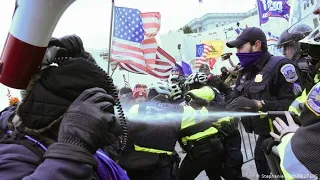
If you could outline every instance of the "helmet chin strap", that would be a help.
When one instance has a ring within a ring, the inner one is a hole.
[[[302,57],[307,57],[308,55],[308,50],[304,50],[304,52],[299,46],[299,48],[292,58],[292,60],[296,61],[297,60],[298,60]]]
[[[301,58],[302,56],[302,52],[300,51],[301,52],[296,52],[292,58],[292,60],[296,61],[297,60]]]
[[[296,48],[296,52],[291,59],[295,61],[300,59],[301,57],[309,55],[307,53],[307,50],[302,51],[304,50],[301,49],[301,45],[300,42]]]

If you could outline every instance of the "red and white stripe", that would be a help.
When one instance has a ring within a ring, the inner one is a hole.
[[[119,63],[120,68],[130,72],[135,73],[149,75],[162,79],[167,79],[169,76],[172,68],[175,67],[175,60],[167,53],[159,47],[155,38],[160,29],[160,24],[161,16],[159,12],[153,12],[149,13],[140,13],[142,20],[144,32],[144,40],[140,43],[142,44],[123,40],[113,37],[113,42],[111,52],[111,60]]]
[[[148,64],[150,65],[148,68],[145,66],[136,65],[124,63],[119,63],[120,68],[133,73],[143,74],[148,75],[148,74],[158,78],[161,79],[167,79],[170,75],[172,68],[175,67],[176,63],[174,58],[173,58],[166,52],[162,49],[163,48],[158,47],[157,52],[157,57],[155,60],[153,64]]]
[[[154,38],[158,33],[160,29],[161,24],[161,14],[158,12],[151,12],[146,13],[142,13],[140,14],[142,19],[143,25],[143,27],[145,31],[144,33],[146,37],[150,38]]]
[[[57,23],[64,12],[75,0],[63,0],[59,1],[53,0],[17,0],[10,30],[2,54],[1,61],[3,65],[2,66],[0,82],[10,87],[21,89],[27,86],[32,75],[33,75],[37,72],[46,51],[46,48],[50,40]]]
[[[138,67],[142,66],[146,66],[153,63],[156,58],[157,47],[158,47],[156,39],[154,38],[159,31],[160,27],[160,19],[161,17],[159,12],[150,13],[140,13],[142,20],[144,32],[144,40],[140,43],[124,40],[117,38],[113,37],[111,53],[111,61],[115,61],[120,62],[127,64],[131,64]]]
[[[213,50],[212,46],[208,45],[205,44],[204,46],[204,50],[201,57],[197,57],[195,63],[196,68],[198,68],[203,64],[208,64],[208,60],[206,58],[209,53]]]

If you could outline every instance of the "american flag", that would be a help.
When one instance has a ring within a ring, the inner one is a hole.
[[[200,45],[196,45],[196,56],[195,67],[198,68],[203,64],[208,64],[208,60],[206,58],[209,53],[213,50],[213,47],[205,44],[198,44]]]
[[[120,68],[126,70],[130,72],[144,74],[149,74],[160,79],[165,79],[169,78],[170,74],[171,74],[171,70],[175,67],[176,63],[175,59],[163,50],[162,48],[158,47],[156,55],[156,60],[154,64],[150,66],[152,67],[151,71],[149,68],[144,68],[144,70],[142,66],[137,66],[129,64],[123,63],[119,63]]]
[[[270,32],[267,33],[268,37],[267,35],[267,40],[268,46],[278,45],[277,44],[279,38],[280,37],[276,36]]]
[[[123,69],[127,70],[131,72],[143,74],[149,74],[159,78],[165,78],[167,71],[170,71],[173,66],[170,68],[165,65],[172,63],[170,58],[160,58],[163,54],[163,52],[159,50],[155,37],[159,31],[160,27],[160,13],[156,12],[148,13],[142,13],[136,9],[120,7],[116,7],[115,10],[114,26],[114,30],[111,53],[111,60],[119,63],[119,67]]]

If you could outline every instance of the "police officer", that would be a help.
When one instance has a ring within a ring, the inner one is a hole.
[[[313,77],[312,85],[313,85],[319,82],[319,73],[320,65],[319,61],[320,57],[320,41],[319,43],[320,32],[318,31],[319,27],[317,27],[314,31],[310,33],[307,37],[300,41],[301,44],[308,45],[309,48],[308,53],[309,57],[311,57],[312,61],[315,62],[315,68],[312,73]],[[303,93],[293,101],[289,108],[289,111],[293,112],[295,114],[294,119],[296,123],[301,124],[300,119],[299,117],[301,113],[303,106],[307,99],[307,95],[310,89],[304,89]]]
[[[186,79],[185,84],[188,90],[189,89],[190,90],[203,88],[204,89],[206,94],[206,91],[214,91],[215,96],[210,102],[210,106],[208,107],[212,110],[218,111],[219,110],[224,110],[226,105],[224,98],[222,94],[216,87],[209,85],[208,84],[208,75],[204,73],[200,72],[196,72],[198,73],[193,73]]]
[[[289,113],[286,116],[288,124],[287,124],[282,120],[278,118],[273,122],[279,133],[279,135],[272,133],[271,134],[276,140],[281,142],[277,147],[280,159],[280,167],[285,179],[318,179],[320,172],[320,161],[319,163],[320,156],[318,150],[320,148],[320,144],[317,139],[319,136],[320,122],[319,124],[320,116],[320,105],[319,101],[320,89],[320,83],[317,83],[311,90],[308,95],[307,100],[301,114],[301,122],[302,126],[300,127],[295,123]]]
[[[305,90],[303,91],[302,95],[295,99],[289,108],[289,111],[295,114],[293,117],[289,116],[287,118],[289,126],[285,125],[279,118],[275,123],[279,125],[277,129],[282,135],[281,143],[278,147],[279,152],[283,152],[284,148],[289,147],[291,144],[290,139],[295,139],[300,137],[295,135],[288,133],[290,132],[294,133],[298,125],[302,125],[307,127],[300,128],[304,130],[299,130],[299,132],[306,132],[306,134],[310,134],[309,130],[307,130],[309,125],[317,126],[318,125],[313,123],[309,124],[311,118],[309,116],[313,114],[305,106],[306,103],[314,102],[315,95],[318,93],[316,88],[313,88],[310,93]],[[319,58],[320,54],[320,38],[319,26],[314,31],[310,33],[307,37],[300,41],[300,43],[304,43],[309,45],[310,52],[309,50],[308,54],[314,58]],[[273,137],[277,138],[277,141],[272,138],[266,139],[263,143],[265,153],[269,156],[275,156],[272,152],[272,147],[279,144],[279,139],[281,139],[274,134],[273,133]],[[282,171],[286,177],[286,178],[290,179],[290,173],[292,173],[292,169],[288,168],[286,163],[281,163],[281,167]],[[284,158],[296,159],[296,153],[291,154],[287,155],[283,153],[280,153],[280,157],[283,161]],[[300,169],[305,169],[304,165],[299,163],[297,164],[293,163],[293,167],[294,166]],[[295,152],[300,151],[300,149],[295,146]],[[272,167],[276,165],[270,164],[268,166]],[[289,134],[284,135],[285,131]],[[313,108],[317,108],[316,104]],[[319,83],[316,80],[315,83]],[[309,138],[305,140],[313,139]],[[313,156],[309,158],[314,158]],[[299,162],[306,163],[301,161]],[[282,129],[278,129],[279,127]],[[307,162],[308,164],[311,162]],[[299,174],[303,175],[302,173]]]
[[[185,93],[182,87],[178,84],[171,84],[170,83],[169,88],[171,95],[171,97],[169,99],[170,103],[175,104],[183,105],[184,101],[185,101],[184,99],[184,95]]]
[[[202,64],[199,69],[199,72],[203,73],[207,75],[207,85],[215,88],[224,95],[226,101],[228,101],[232,96],[232,89],[219,78],[211,73],[210,72],[209,66],[206,64]]]
[[[190,151],[203,154],[202,150],[216,153],[220,146],[219,141],[207,144],[207,140],[211,140],[212,135],[218,132],[210,123],[206,126],[207,131],[203,133],[197,134],[202,131],[196,128],[196,132],[189,134],[189,131],[181,131],[180,128],[184,129],[195,124],[199,118],[203,121],[206,121],[208,112],[206,108],[200,110],[201,117],[195,117],[196,111],[195,107],[187,106],[180,106],[177,104],[170,104],[165,100],[173,99],[170,94],[169,85],[165,82],[160,81],[152,84],[149,88],[148,98],[150,101],[132,107],[128,114],[129,118],[128,124],[129,130],[129,134],[133,141],[134,151],[130,150],[126,151],[124,159],[121,161],[121,165],[125,167],[131,179],[174,179],[177,174],[173,171],[177,166],[173,163],[166,161],[171,158],[175,147],[175,143],[178,139],[185,148],[185,142],[193,140],[203,139],[203,141],[199,141],[200,145],[207,145],[211,148],[201,146],[194,149],[188,145]],[[180,177],[179,179],[193,179],[204,169],[202,165],[191,167],[182,162]],[[208,167],[212,165],[207,158],[214,160],[215,164],[221,166],[215,159],[217,153],[205,155],[202,161],[209,170],[209,175],[217,172],[215,175],[219,176],[219,169],[214,171]],[[200,94],[212,100],[214,96],[212,89],[208,94]],[[130,120],[135,113],[138,121]],[[200,96],[197,100],[203,100],[200,102],[208,102]],[[217,144],[219,147],[210,147]],[[142,122],[143,118],[147,118]],[[221,154],[217,157],[221,158]],[[168,99],[164,96],[170,97]]]
[[[310,60],[311,68],[312,72],[311,73],[312,77],[314,77],[314,83],[318,83],[319,82],[319,78],[320,70],[319,72],[320,66],[320,52],[319,54],[320,47],[320,43],[319,41],[320,35],[319,31],[320,27],[318,26],[315,30],[310,33],[307,37],[300,41],[300,43],[305,44],[307,44],[309,48],[308,53],[308,55],[312,58],[308,59]]]
[[[182,106],[170,104],[168,99],[170,96],[169,83],[162,81],[151,83],[148,89],[147,102],[137,104],[131,107],[127,115],[129,120],[128,123],[130,146],[125,152],[123,157],[121,159],[120,163],[126,170],[131,180],[147,180],[151,179],[160,180],[164,179],[167,180],[173,180],[178,178],[177,172],[180,159],[175,150],[175,146],[178,139],[178,135],[180,128],[180,119],[175,116],[173,112],[181,112]]]
[[[319,179],[320,170],[319,155],[318,150],[320,145],[318,140],[320,124],[319,125],[320,110],[319,96],[320,92],[320,83],[318,82],[311,90],[308,96],[301,114],[301,123],[302,125],[299,129],[288,114],[287,117],[288,125],[280,119],[276,119],[274,123],[280,133],[280,136],[274,133],[270,134],[276,139],[280,140],[281,144],[277,147],[281,161],[281,170],[286,179]],[[307,37],[303,41],[303,43],[307,43],[313,47],[313,50],[319,49],[313,52],[315,56],[319,56],[320,41],[319,26]],[[320,0],[313,12],[315,14],[320,14]]]
[[[237,121],[229,117],[222,117],[218,119],[209,119],[217,122],[212,122],[212,126],[214,126],[219,131],[218,135],[224,147],[223,159],[224,166],[221,175],[224,179],[228,180],[239,179],[243,179],[241,170],[243,162],[243,157],[241,151],[241,137],[239,132],[237,129]],[[207,106],[210,111],[225,111],[225,104],[223,100],[219,91],[206,85],[206,78],[205,74],[201,73],[195,73],[190,75],[187,79],[185,83],[190,87],[190,91],[186,95],[186,100],[189,101],[188,95],[192,98],[192,103],[194,103],[194,106],[199,106],[199,104],[203,106]],[[189,127],[196,130],[197,126],[193,127]],[[210,105],[206,105],[207,100]],[[209,177],[214,175],[207,174]],[[180,173],[184,172],[182,169]]]
[[[237,48],[237,56],[242,67],[235,88],[234,99],[227,107],[228,110],[235,111],[248,111],[252,112],[278,110],[287,110],[289,106],[294,99],[296,94],[294,90],[297,83],[300,83],[299,79],[300,75],[295,66],[292,62],[284,57],[277,57],[273,56],[268,52],[266,36],[261,29],[255,27],[251,27],[246,29],[233,41],[227,43],[228,48]],[[247,118],[241,120],[247,132],[254,132],[259,135],[254,152],[257,171],[259,175],[265,175],[270,173],[270,171],[261,147],[264,139],[270,137],[269,132],[273,130],[272,122],[265,118],[261,119],[257,118]],[[301,92],[301,87],[299,88]]]
[[[182,148],[187,153],[181,164],[180,169],[180,173],[179,180],[194,180],[198,176],[200,172],[204,170],[209,178],[210,179],[221,179],[220,174],[222,166],[224,150],[219,134],[219,130],[213,126],[214,119],[208,118],[208,110],[209,102],[214,99],[215,95],[214,91],[208,87],[201,87],[203,88],[190,90],[186,95],[191,98],[187,98],[189,106],[184,106],[184,111],[181,123],[181,129],[179,135],[179,142]]]
[[[310,88],[313,86],[313,78],[311,75],[311,71],[309,65],[308,58],[307,60],[308,52],[308,45],[307,45],[303,43],[299,43],[299,41],[306,37],[312,30],[312,28],[307,25],[303,24],[298,24],[289,28],[282,32],[279,39],[277,47],[281,49],[283,49],[283,55],[289,59],[293,60],[297,65],[300,70],[300,72],[302,79],[302,88],[304,89],[306,88],[309,92]]]

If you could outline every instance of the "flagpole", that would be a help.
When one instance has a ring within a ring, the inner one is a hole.
[[[118,62],[112,72],[111,77],[112,77],[115,71],[119,64],[119,62]]]
[[[108,67],[107,72],[109,75],[111,63],[111,54],[112,38],[113,24],[113,20],[114,12],[113,14],[115,4],[114,1],[115,0],[112,0],[111,15],[110,27],[109,38],[109,42],[108,57]]]
[[[199,5],[200,18],[202,17],[202,11],[201,6],[202,2],[200,1],[199,0],[198,7]]]
[[[129,80],[130,82],[129,75],[129,71],[127,72],[128,74],[128,81],[129,85],[130,83]]]
[[[201,32],[202,30],[202,24],[201,20],[202,14],[201,4],[203,3],[203,0],[199,0],[198,4],[199,8],[200,18],[199,16],[198,22],[201,28]],[[200,35],[200,43],[202,43],[202,35]],[[201,34],[201,33],[199,30],[199,34]],[[200,30],[200,28],[198,29]]]

